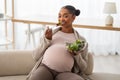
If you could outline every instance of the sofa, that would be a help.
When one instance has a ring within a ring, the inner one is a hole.
[[[35,62],[33,58],[32,57],[33,50],[8,50],[4,51],[0,51],[0,80],[26,80],[26,78],[28,74],[31,70],[35,64]],[[115,74],[103,73],[94,72],[90,75],[88,76],[93,80],[120,80],[120,76],[119,74]]]

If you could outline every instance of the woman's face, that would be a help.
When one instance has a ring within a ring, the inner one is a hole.
[[[75,16],[74,15],[70,13],[67,9],[63,8],[62,8],[59,13],[58,16],[58,21],[60,22],[61,26],[66,27],[71,27],[72,25],[73,20],[74,22]]]

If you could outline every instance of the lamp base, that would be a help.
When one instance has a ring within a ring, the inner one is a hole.
[[[105,20],[106,27],[107,26],[113,26],[113,17],[110,15],[108,15]]]
[[[108,26],[112,27],[114,25],[112,24],[106,24],[106,26]]]

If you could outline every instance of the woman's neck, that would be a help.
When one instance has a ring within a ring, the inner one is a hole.
[[[74,32],[72,27],[68,28],[62,27],[61,30],[62,32],[69,33],[73,33]]]

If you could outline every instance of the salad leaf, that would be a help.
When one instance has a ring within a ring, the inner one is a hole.
[[[66,43],[66,48],[67,46],[68,51],[72,52],[76,52],[79,51],[84,47],[85,41],[79,39],[79,40],[74,41],[76,42],[70,43]]]

